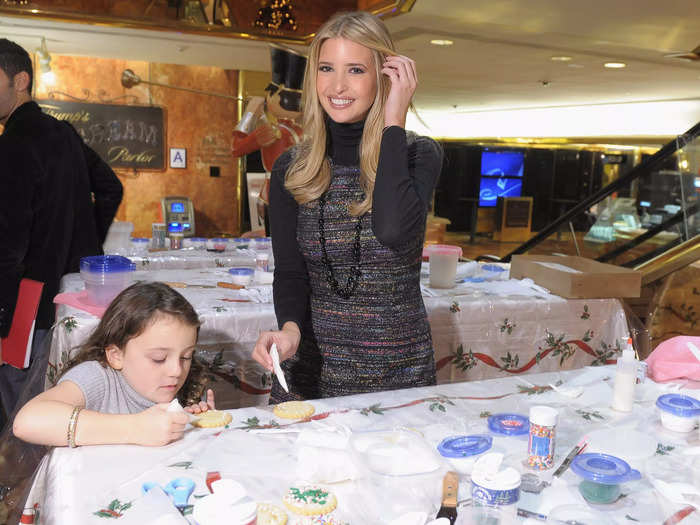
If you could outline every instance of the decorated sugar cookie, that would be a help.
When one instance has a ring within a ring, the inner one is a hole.
[[[273,413],[280,418],[289,419],[303,419],[311,416],[315,411],[314,407],[310,403],[302,401],[287,401],[274,406]]]
[[[229,424],[232,420],[232,416],[228,413],[224,411],[214,410],[209,410],[197,415],[199,419],[192,422],[192,425],[201,428],[210,428],[221,427]]]
[[[311,485],[299,487],[290,487],[287,493],[283,498],[283,502],[288,509],[292,512],[308,516],[326,514],[334,510],[337,505],[337,500],[334,494],[317,486]]]
[[[287,521],[287,514],[283,509],[275,505],[264,503],[259,503],[257,507],[257,525],[285,525]]]

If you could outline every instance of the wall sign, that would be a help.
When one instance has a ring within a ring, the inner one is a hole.
[[[162,107],[100,104],[69,101],[45,100],[36,100],[44,112],[60,120],[66,120],[72,124],[87,144],[91,147],[113,168],[130,168],[142,170],[165,170],[164,139],[164,113]]]
[[[186,168],[186,148],[170,148],[170,168]]]

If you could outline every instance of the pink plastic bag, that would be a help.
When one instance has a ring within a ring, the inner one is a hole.
[[[657,382],[683,378],[700,381],[700,337],[682,336],[677,336],[660,343],[649,356],[646,360],[648,367],[648,375]]]

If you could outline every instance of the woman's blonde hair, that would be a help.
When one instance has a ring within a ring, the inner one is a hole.
[[[390,80],[380,72],[387,56],[395,55],[395,48],[389,32],[381,20],[368,13],[359,11],[336,14],[321,27],[312,42],[306,68],[303,95],[303,126],[305,137],[298,147],[286,175],[286,187],[300,205],[319,198],[327,189],[330,183],[330,165],[326,156],[327,132],[325,120],[326,116],[318,97],[316,89],[320,50],[323,43],[330,38],[344,38],[370,49],[374,61],[377,90],[375,99],[367,115],[360,145],[360,185],[364,193],[364,199],[350,205],[350,214],[358,216],[370,210],[372,205],[372,194],[376,176],[382,132],[384,127],[384,107],[390,88]]]

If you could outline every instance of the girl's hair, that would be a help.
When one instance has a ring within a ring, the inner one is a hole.
[[[364,199],[349,206],[351,214],[358,216],[370,210],[372,205],[372,194],[376,176],[381,138],[384,126],[384,107],[391,85],[389,79],[380,72],[387,56],[396,55],[392,39],[383,22],[369,13],[359,11],[336,14],[319,29],[311,45],[305,73],[303,96],[304,111],[303,118],[304,139],[298,147],[286,175],[285,185],[298,203],[303,204],[319,198],[328,188],[330,181],[330,164],[326,157],[327,134],[325,113],[320,103],[316,89],[320,50],[323,43],[330,38],[344,38],[370,49],[373,57],[377,89],[376,96],[367,116],[360,145],[360,185],[364,193]]]
[[[123,350],[129,341],[143,333],[145,329],[159,318],[165,316],[174,318],[196,329],[198,335],[201,322],[193,307],[182,295],[165,284],[158,282],[137,282],[124,290],[113,300],[106,310],[98,326],[64,369],[62,375],[71,368],[85,361],[98,361],[104,368],[109,366],[106,355],[106,348],[113,345]],[[188,379],[178,395],[178,398],[187,397],[187,385],[193,381],[193,368],[200,370],[193,363]]]

